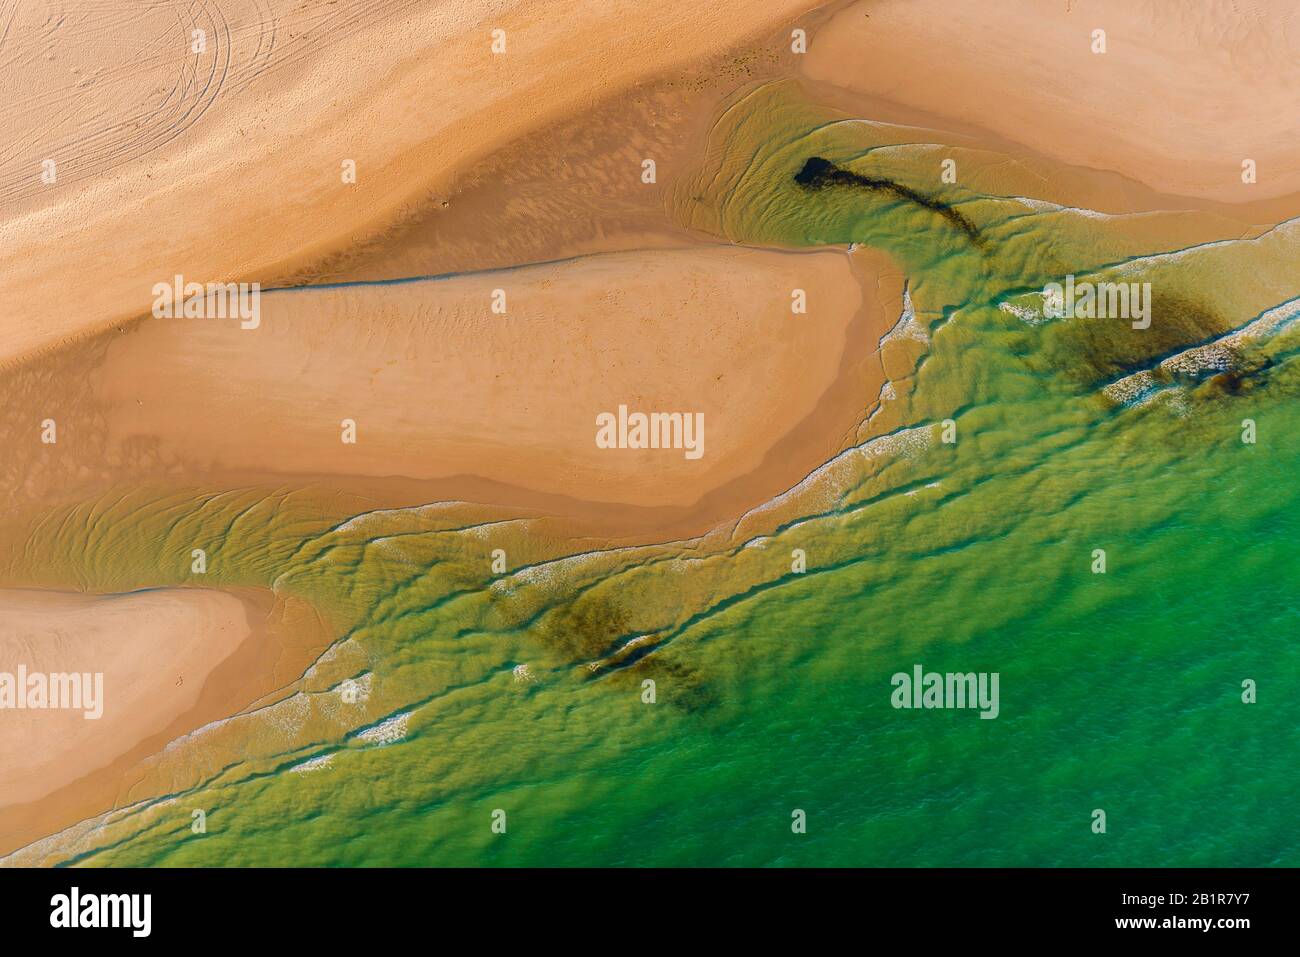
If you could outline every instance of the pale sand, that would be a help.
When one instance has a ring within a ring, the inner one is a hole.
[[[838,450],[884,382],[871,346],[898,316],[901,276],[880,254],[833,249],[798,253],[703,245],[698,248],[610,254],[446,279],[286,290],[262,294],[260,328],[244,329],[230,319],[148,319],[114,339],[90,380],[94,398],[87,408],[65,416],[70,437],[82,417],[104,422],[109,449],[146,448],[168,481],[228,481],[230,476],[352,477],[356,487],[385,476],[428,481],[467,475],[489,489],[472,499],[517,506],[532,501],[498,486],[591,503],[646,508],[685,507],[758,472],[759,487],[746,486],[745,500],[714,501],[701,523],[720,521],[789,486]],[[681,449],[602,449],[596,445],[597,416],[624,404],[630,411],[704,413],[703,455],[693,460]],[[796,453],[771,459],[774,448],[795,431],[803,436]],[[92,461],[111,479],[114,455],[94,451]],[[808,314],[791,314],[794,289],[807,293]],[[506,291],[506,316],[490,311],[494,289]],[[342,442],[344,419],[356,422],[356,444]],[[71,439],[58,445],[58,456],[80,454]]]
[[[1166,195],[1162,206],[1173,209],[1168,194],[1191,201],[1238,204],[1268,201],[1259,211],[1278,217],[1300,213],[1300,137],[1297,130],[1297,105],[1300,101],[1300,10],[1286,0],[1210,0],[1196,4],[1172,0],[1080,0],[1074,3],[1012,0],[996,3],[955,3],[950,0],[869,0],[839,11],[813,39],[803,64],[806,77],[907,108],[919,124],[983,129],[1039,154],[1077,166],[1119,173]],[[1258,183],[1242,184],[1242,160],[1256,160]],[[1091,53],[1092,30],[1106,30],[1107,53]]]
[[[250,625],[244,603],[233,595],[209,589],[167,589],[108,596],[25,590],[0,590],[0,672],[15,673],[21,663],[30,672],[103,672],[104,689],[103,717],[87,720],[79,710],[0,710],[0,765],[4,782],[0,805],[22,804],[46,795],[109,763],[195,706],[208,674],[250,635]]]
[[[0,672],[15,673],[21,663],[31,672],[100,672],[104,675],[102,717],[88,720],[81,710],[0,710],[0,854],[111,808],[163,793],[175,783],[152,776],[142,762],[176,737],[286,691],[331,637],[330,628],[300,601],[279,599],[261,589],[164,588],[113,595],[22,589],[0,589]]]
[[[56,19],[40,4],[19,10],[6,35],[0,93],[6,105],[6,149],[0,160],[0,300],[8,304],[0,328],[0,364],[149,311],[151,285],[177,273],[199,281],[230,279],[269,281],[381,231],[401,209],[427,202],[490,151],[562,114],[580,111],[663,70],[717,52],[817,4],[808,0],[722,0],[702,6],[692,0],[580,2],[576,0],[507,0],[489,5],[442,2],[301,3],[296,0],[227,0],[199,5],[179,1],[143,7],[124,17],[122,6],[89,4]],[[56,160],[58,180],[46,185],[40,178],[44,158]],[[342,183],[341,163],[355,160],[357,184]],[[506,53],[492,53],[492,30],[505,30]],[[194,29],[205,30],[205,51],[191,52]],[[628,177],[639,177],[641,157],[628,155]]]

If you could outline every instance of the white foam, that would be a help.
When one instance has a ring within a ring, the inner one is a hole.
[[[617,556],[648,552],[652,550],[646,546],[624,546],[609,549],[595,550],[548,560],[516,570],[508,577],[518,583],[532,585],[548,585],[555,579],[560,579],[560,584],[568,583],[570,572],[595,559],[607,556]],[[682,542],[672,542],[667,545],[686,544]]]
[[[393,743],[402,739],[407,735],[410,715],[410,711],[390,717],[379,724],[358,734],[357,738],[369,744],[382,746]]]
[[[1246,325],[1231,331],[1211,342],[1189,348],[1161,361],[1156,368],[1164,373],[1164,377],[1157,375],[1156,370],[1142,370],[1124,377],[1105,387],[1102,391],[1105,396],[1123,405],[1136,405],[1151,399],[1155,393],[1173,388],[1161,380],[1166,377],[1179,376],[1191,378],[1205,372],[1221,372],[1231,368],[1233,351],[1248,342],[1276,335],[1290,327],[1300,318],[1300,297],[1296,297],[1268,310]]]
[[[1014,316],[1024,322],[1031,325],[1038,325],[1048,321],[1041,312],[1029,307],[1019,306],[1009,302],[1003,302],[999,304],[999,309]]]
[[[325,754],[311,758],[293,766],[288,769],[290,773],[305,773],[322,770],[328,768],[332,763],[334,754]]]
[[[1129,213],[1107,213],[1085,207],[1069,206],[1029,197],[1017,196],[1010,198],[1024,205],[1037,212],[1064,213],[1091,219],[1106,219],[1151,216],[1150,212],[1145,211]]]
[[[884,457],[912,457],[929,447],[932,440],[932,426],[917,426],[874,438],[862,444],[845,450],[814,470],[793,487],[743,514],[736,525],[750,517],[771,511],[797,496],[815,491],[821,494],[812,503],[821,507],[830,507],[848,485],[850,481],[835,482],[837,475],[847,469],[846,479],[851,480],[856,477],[856,465]]]
[[[1289,240],[1291,233],[1300,232],[1300,217],[1276,225],[1259,236],[1248,239],[1230,239],[1208,242],[1164,253],[1155,254],[1137,259],[1121,264],[1114,269],[1117,274],[1126,274],[1145,271],[1152,263],[1175,262],[1187,257],[1212,249],[1235,246],[1244,243],[1257,243],[1273,232],[1280,232]]]
[[[896,323],[879,341],[878,346],[883,347],[886,343],[904,340],[911,340],[926,343],[930,341],[929,336],[925,328],[917,319],[909,288],[905,287],[903,294],[903,308],[899,319]]]
[[[372,691],[373,677],[370,672],[366,672],[354,678],[345,678],[325,693],[331,697],[336,696],[340,702],[350,705],[361,704],[368,700]],[[352,700],[348,700],[350,696]]]

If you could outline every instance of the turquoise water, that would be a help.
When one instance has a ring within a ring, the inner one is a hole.
[[[780,85],[758,91],[721,119],[697,179],[681,184],[678,217],[725,240],[784,245],[863,243],[888,251],[905,269],[920,337],[884,347],[896,394],[862,443],[770,508],[698,540],[587,554],[544,536],[533,522],[462,505],[378,513],[350,522],[323,520],[310,497],[252,491],[204,500],[192,489],[164,503],[142,490],[123,521],[86,545],[81,573],[104,588],[159,584],[152,558],[159,537],[219,540],[217,584],[267,585],[328,607],[344,633],[296,697],[192,737],[157,762],[169,803],[147,800],[52,854],[55,860],[100,865],[1235,865],[1300,864],[1293,770],[1300,764],[1296,593],[1297,337],[1291,325],[1231,346],[1229,369],[1163,374],[1161,395],[1126,405],[1105,388],[1190,346],[1215,340],[1300,294],[1300,243],[1291,229],[1164,259],[1126,224],[956,187],[935,193],[931,149],[893,128],[841,122]],[[1097,271],[1152,282],[1156,316],[1148,336],[1119,321],[1027,322],[1000,306],[1032,307],[1043,282]],[[927,670],[1000,674],[1000,716],[982,721],[974,710],[894,710],[890,677],[919,663]],[[801,188],[792,177],[809,155],[940,198],[979,227],[980,242],[896,192]],[[495,546],[525,558],[504,576],[490,576],[484,557]],[[363,703],[339,703],[344,679],[363,681]],[[192,833],[193,808],[207,811],[207,833]],[[1244,680],[1257,682],[1258,702],[1242,702]],[[793,550],[807,553],[807,572],[791,571]],[[945,419],[956,423],[956,444],[940,441]],[[1255,421],[1256,443],[1242,442],[1243,419]],[[806,812],[806,834],[791,829],[793,811]],[[1105,549],[1106,572],[1093,573],[1094,549]],[[1096,809],[1106,812],[1106,833],[1092,831]]]

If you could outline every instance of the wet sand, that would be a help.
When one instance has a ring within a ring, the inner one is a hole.
[[[847,443],[885,380],[875,346],[901,310],[902,275],[886,258],[864,249],[792,252],[706,246],[608,255],[437,280],[296,289],[263,293],[259,328],[243,330],[235,319],[148,319],[129,329],[60,374],[84,382],[83,394],[61,408],[58,446],[28,445],[29,460],[13,473],[17,497],[35,503],[87,496],[130,480],[232,486],[253,481],[329,484],[371,494],[382,504],[407,504],[453,497],[505,506],[537,507],[586,522],[598,533],[702,531],[789,487]],[[597,415],[633,411],[704,414],[703,447],[698,459],[682,448],[598,448]],[[40,395],[14,395],[10,411],[29,401],[36,416]],[[807,314],[791,312],[794,289],[805,291]],[[506,315],[491,312],[495,289],[505,291]],[[356,424],[356,443],[344,442],[345,419]]]
[[[299,602],[276,602],[269,592],[253,589],[162,588],[116,595],[21,589],[0,590],[0,671],[12,674],[23,664],[29,673],[103,673],[102,716],[87,720],[83,710],[0,710],[0,762],[5,784],[0,796],[0,855],[95,814],[164,792],[172,782],[151,779],[139,762],[182,734],[234,713],[291,684],[328,638],[328,630]]]
[[[918,124],[988,133],[1021,146],[1025,150],[1081,169],[1119,174],[1161,195],[1156,206],[1136,195],[1127,210],[1247,206],[1259,222],[1274,222],[1300,212],[1300,151],[1294,132],[1295,105],[1300,99],[1300,64],[1287,34],[1300,26],[1291,5],[1273,0],[1251,0],[1190,5],[1167,0],[1048,3],[1025,0],[996,4],[956,4],[942,0],[877,0],[856,3],[836,13],[814,39],[802,64],[805,77],[892,105]],[[1258,182],[1242,183],[1242,161],[1255,160]],[[1092,53],[1095,29],[1105,29],[1106,52]],[[861,114],[886,119],[876,110]]]
[[[566,0],[505,3],[489,11],[466,4],[401,0],[357,5],[227,0],[195,11],[190,3],[163,3],[124,17],[95,16],[93,9],[51,21],[35,8],[9,30],[4,55],[28,66],[6,73],[0,92],[10,105],[12,151],[0,166],[0,227],[7,239],[0,253],[0,298],[12,307],[0,326],[0,363],[47,349],[149,312],[151,285],[179,273],[200,281],[274,281],[385,230],[406,208],[429,203],[490,152],[562,115],[576,113],[665,70],[724,50],[817,4],[802,0],[757,4],[728,0],[702,8],[693,3],[577,3]],[[640,177],[642,157],[628,155],[628,178]],[[41,180],[44,159],[55,161],[53,183]],[[204,30],[204,51],[193,53],[193,30]],[[494,30],[504,31],[504,52],[493,52]],[[355,182],[344,181],[344,161],[355,162]]]
[[[0,521],[0,557],[27,548],[15,531],[60,504],[95,502],[131,488],[314,488],[344,491],[376,508],[456,499],[547,514],[594,541],[665,541],[722,526],[783,492],[854,442],[886,379],[877,344],[899,315],[904,277],[889,259],[865,249],[802,252],[735,247],[675,226],[666,205],[672,182],[692,163],[719,100],[763,71],[732,63],[707,93],[664,72],[691,68],[760,35],[769,70],[799,21],[814,35],[802,76],[858,115],[950,131],[1000,154],[1069,165],[1072,195],[1113,197],[1113,210],[1197,208],[1233,217],[1184,228],[1217,233],[1300,210],[1300,171],[1291,130],[1300,74],[1255,4],[1220,5],[1217,19],[1169,3],[971,6],[925,1],[850,4],[817,31],[811,3],[516,3],[488,19],[459,4],[388,2],[365,7],[230,0],[190,17],[190,5],[158,5],[116,21],[71,15],[52,28],[24,12],[5,53],[40,60],[41,70],[0,72],[0,91],[12,105],[13,150],[0,159],[0,295],[12,307],[0,321],[1,494],[14,506]],[[31,668],[104,660],[110,706],[101,722],[61,713],[0,713],[0,745],[9,781],[0,810],[0,854],[74,822],[168,789],[142,762],[180,735],[288,688],[332,632],[307,608],[290,617],[268,592],[167,589],[122,596],[0,591],[0,649],[19,649]],[[264,292],[257,330],[231,320],[148,319],[153,284],[180,273],[192,279],[348,283]],[[704,452],[597,448],[596,415],[618,410],[704,413]],[[36,422],[58,419],[59,444],[40,445]],[[1257,160],[1259,183],[1241,184],[1240,160]],[[660,162],[656,185],[638,180],[647,155]],[[1094,27],[1109,31],[1104,57],[1088,50]],[[191,54],[190,27],[203,27],[211,46]],[[792,289],[807,291],[807,315],[790,312]],[[507,53],[493,54],[491,30],[506,30]],[[58,161],[57,181],[40,180],[42,159]],[[356,161],[356,183],[341,181],[343,160]],[[506,314],[491,312],[494,290],[506,293]],[[356,443],[343,442],[344,419],[355,423]]]

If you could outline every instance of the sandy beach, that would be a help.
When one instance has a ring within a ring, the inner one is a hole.
[[[943,0],[870,0],[841,9],[817,35],[802,63],[805,77],[904,108],[918,124],[990,133],[1040,155],[1077,167],[1117,173],[1162,194],[1153,204],[1135,195],[1131,210],[1249,204],[1262,222],[1300,213],[1300,165],[1293,128],[1295,105],[1300,99],[1300,67],[1290,35],[1300,28],[1300,15],[1288,4],[1266,0],[1222,1],[1190,5],[1171,0],[1055,2],[1020,0],[995,4],[956,4]],[[1255,162],[1256,183],[1242,182],[1242,162]],[[1105,30],[1105,53],[1093,53],[1095,29]]]
[[[402,0],[356,5],[226,0],[194,11],[188,3],[156,4],[127,17],[99,15],[93,7],[50,21],[41,3],[19,13],[6,42],[5,57],[28,65],[0,78],[12,148],[0,163],[0,233],[0,298],[13,305],[14,320],[0,323],[0,363],[149,312],[151,285],[180,273],[200,281],[255,280],[266,283],[382,231],[403,210],[444,199],[458,174],[470,169],[490,151],[562,114],[580,111],[666,69],[718,51],[816,5],[805,0],[780,0],[759,5],[731,0],[702,8],[692,3],[583,3],[570,0],[485,5]],[[639,178],[641,157],[628,156],[627,176]],[[45,159],[54,160],[54,182],[42,181]],[[203,30],[203,52],[193,52],[195,30]],[[355,164],[355,182],[346,181],[345,161]]]
[[[24,480],[21,497],[39,500],[127,481],[216,482],[330,480],[382,496],[381,479],[421,483],[411,494],[424,502],[446,497],[448,481],[477,499],[503,505],[540,505],[562,495],[573,517],[625,509],[687,518],[696,532],[784,490],[839,449],[885,381],[874,344],[900,313],[902,275],[883,256],[860,251],[776,252],[727,246],[587,256],[563,262],[445,279],[278,291],[262,294],[259,327],[244,329],[236,319],[150,318],[122,333],[77,368],[86,392],[59,412],[66,438],[33,456],[13,477]],[[597,418],[622,406],[633,412],[700,415],[704,429],[698,453],[684,448],[600,448]],[[491,311],[496,289],[505,293],[505,315]],[[802,290],[807,313],[793,312],[795,290]]]
[[[56,829],[135,799],[156,794],[167,782],[145,780],[136,765],[175,737],[240,710],[295,679],[327,633],[308,614],[286,622],[282,604],[257,589],[161,588],[113,595],[27,589],[0,589],[0,675],[87,675],[103,694],[78,701],[76,707],[52,707],[60,698],[51,691],[45,707],[6,707],[0,711],[0,763],[5,783],[0,798],[0,855]]]
[[[171,1],[140,5],[30,3],[0,25],[0,89],[8,135],[0,159],[0,613],[0,706],[6,673],[103,675],[93,706],[0,708],[0,856],[109,809],[187,789],[200,745],[167,746],[191,731],[287,693],[323,648],[344,634],[377,675],[407,648],[392,623],[462,613],[487,561],[447,542],[458,529],[412,529],[438,541],[401,566],[404,589],[393,589],[382,550],[330,537],[362,513],[459,502],[472,529],[524,520],[548,557],[768,532],[805,521],[803,499],[780,497],[854,445],[981,411],[988,395],[954,407],[912,400],[940,335],[966,336],[971,314],[942,296],[952,276],[927,277],[919,227],[914,260],[870,248],[886,215],[847,190],[837,200],[866,211],[832,239],[820,227],[833,194],[732,189],[698,171],[725,167],[752,188],[784,117],[745,111],[745,99],[775,78],[836,121],[895,124],[912,147],[963,149],[962,198],[990,221],[999,202],[1027,219],[1052,199],[1087,223],[1102,213],[1160,212],[1127,226],[1133,255],[1255,234],[1300,211],[1300,165],[1293,128],[1300,73],[1293,51],[1300,15],[1273,0],[952,3],[948,0],[644,2],[576,0]],[[531,617],[463,627],[414,678],[405,659],[388,669],[411,711],[428,702],[424,685],[481,691],[497,678],[517,691],[523,653],[473,685],[457,672],[461,647],[504,637],[526,649],[542,606]],[[248,314],[184,315],[157,308],[170,283],[259,283]],[[181,587],[190,539],[161,542],[177,527],[199,528],[226,559],[219,588]],[[743,193],[770,230],[741,236],[713,226]],[[1007,349],[972,339],[947,374],[995,367]],[[716,134],[731,110],[755,130],[752,150]],[[751,578],[755,594],[792,568],[783,554]],[[285,570],[306,542],[319,560],[296,582]],[[930,192],[886,183],[895,195],[949,212]],[[922,304],[880,352],[901,317],[905,287]],[[642,641],[598,609],[612,642]],[[248,740],[233,722],[231,754],[247,762]],[[791,28],[808,26],[808,52],[791,51]],[[232,519],[211,503],[246,495]],[[706,221],[680,215],[687,201],[716,215]],[[940,489],[938,476],[905,494]],[[337,627],[323,608],[353,616]]]
[[[26,803],[45,795],[111,761],[195,706],[207,675],[248,637],[251,628],[244,604],[234,596],[211,590],[163,590],[102,597],[79,594],[13,590],[0,593],[0,672],[14,674],[21,666],[29,673],[102,673],[104,698],[96,703],[98,716],[86,708],[0,711],[0,751],[5,769],[4,804]]]

